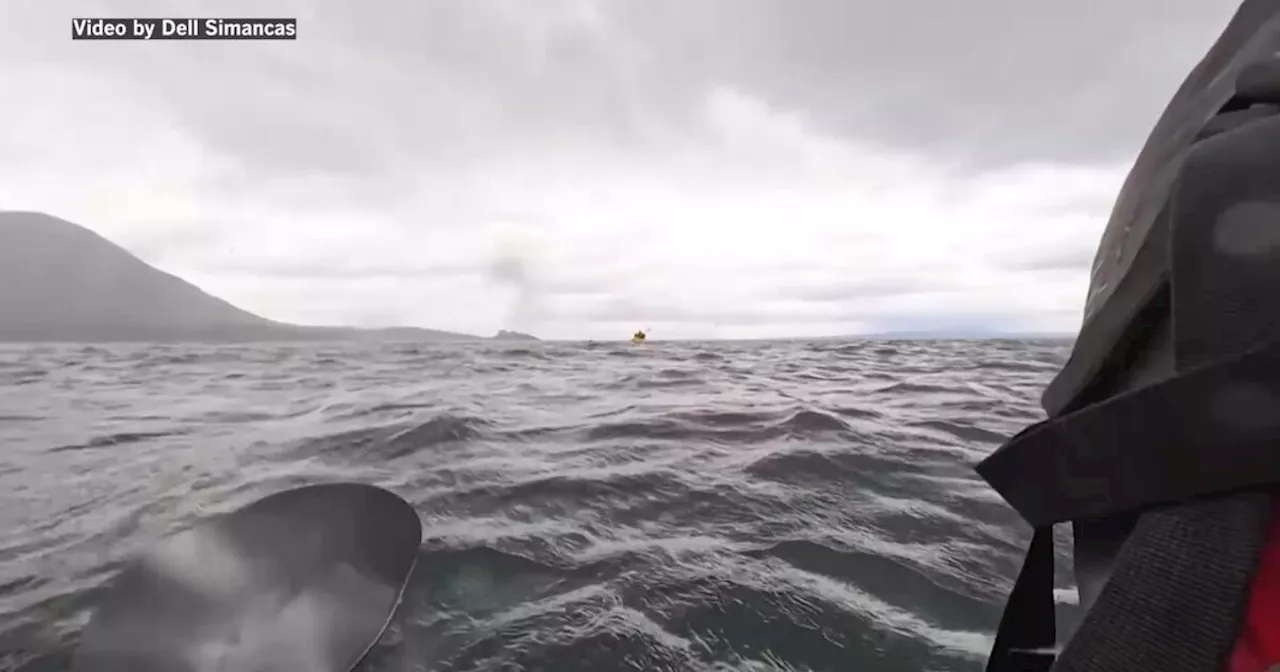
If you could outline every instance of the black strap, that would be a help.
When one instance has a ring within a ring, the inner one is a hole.
[[[986,668],[987,672],[1002,672],[1012,670],[1023,672],[1047,672],[1053,664],[1056,651],[1056,624],[1053,594],[1054,568],[1052,527],[1035,529],[1024,563],[1008,600]]]
[[[1053,672],[1124,672],[1150,670],[1164,672],[1221,672],[1233,646],[1269,517],[1270,497],[1261,493],[1247,493],[1143,514],[1121,551],[1105,588],[1059,656]]]

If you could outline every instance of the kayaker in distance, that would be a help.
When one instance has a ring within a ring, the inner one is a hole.
[[[1280,512],[1273,494],[1280,485],[1280,245],[1275,244],[1280,197],[1280,1],[1244,0],[1230,24],[1181,86],[1155,126],[1121,190],[1095,258],[1083,323],[1070,358],[1041,398],[1049,419],[1025,429],[979,464],[978,471],[1034,529],[1031,545],[1007,603],[986,672],[1263,672],[1280,669]],[[1086,615],[1059,652],[1055,627],[1053,526],[1071,521],[1079,602]]]
[[[634,335],[633,333],[632,342],[636,343],[645,341],[647,337],[646,333],[642,330],[637,330]]]

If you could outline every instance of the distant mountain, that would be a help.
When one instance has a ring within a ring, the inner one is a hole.
[[[242,310],[177,277],[154,268],[112,242],[79,225],[41,213],[0,210],[0,341],[25,342],[195,341],[224,342],[334,340],[404,340],[431,341],[476,340],[477,336],[419,328],[371,329],[305,326],[273,321]]]
[[[493,338],[497,340],[513,340],[536,341],[541,340],[536,337],[525,333],[514,331],[504,330],[500,330]]]

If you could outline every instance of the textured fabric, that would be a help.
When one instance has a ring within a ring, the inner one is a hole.
[[[1261,574],[1252,604],[1250,591],[1271,517],[1271,495],[1243,489],[1280,487],[1280,348],[1280,315],[1280,118],[1275,117],[1280,91],[1280,1],[1244,0],[1239,11],[1166,108],[1123,186],[1096,257],[1085,318],[1070,359],[1043,395],[1048,421],[1024,432],[979,465],[979,472],[1041,534],[1055,522],[1137,514],[1136,523],[1109,568],[1112,573],[1051,669],[1057,672],[1238,672],[1227,665],[1270,665],[1270,643],[1280,635],[1269,615],[1280,597],[1268,594],[1269,574]],[[988,669],[992,672],[1025,672],[1043,665],[1018,653],[1041,645],[1045,631],[1022,620],[1045,618],[1048,588],[1023,576],[1007,608]],[[1173,352],[1161,380],[1132,387],[1121,379],[1138,364],[1164,326]],[[1053,560],[1028,557],[1022,573],[1041,577]],[[1090,548],[1093,540],[1083,534],[1076,548]],[[1250,622],[1242,628],[1246,607],[1251,604]]]
[[[1112,576],[1053,668],[1057,672],[1127,672],[1131,670],[1158,670],[1162,672],[1220,672],[1228,665],[1238,637],[1262,547],[1271,521],[1271,496],[1252,491],[1144,511],[1118,557]],[[1280,341],[1280,264],[1265,245],[1243,244],[1269,239],[1276,220],[1251,204],[1268,203],[1280,195],[1280,120],[1268,118],[1199,143],[1187,158],[1166,212],[1169,220],[1171,301],[1176,375],[1190,384],[1209,364],[1240,360],[1240,353]],[[1237,370],[1213,381],[1201,380],[1202,398],[1188,391],[1179,399],[1168,397],[1163,424],[1156,414],[1146,417],[1148,444],[1133,433],[1125,445],[1137,453],[1166,446],[1155,438],[1162,426],[1175,430],[1174,443],[1192,440],[1221,450],[1223,456],[1263,471],[1275,467],[1276,406],[1269,392],[1251,393],[1279,383],[1277,372]],[[1190,467],[1201,466],[1220,493],[1233,490],[1227,479],[1195,454],[1174,452],[1167,459],[1190,458]],[[1072,440],[1089,443],[1100,439],[1099,427],[1090,433],[1076,433]],[[1264,485],[1269,479],[1241,478],[1234,488]],[[1135,416],[1115,420],[1133,431]],[[1245,436],[1246,450],[1228,448]],[[1192,423],[1184,421],[1188,415],[1202,415]],[[1131,478],[1142,480],[1141,472],[1130,472]]]
[[[1264,79],[1273,72],[1253,65],[1280,50],[1280,4],[1274,0],[1243,0],[1237,12],[1198,65],[1190,72],[1161,115],[1130,170],[1114,206],[1095,259],[1084,321],[1068,361],[1046,390],[1041,402],[1052,418],[1074,409],[1094,395],[1094,389],[1145,319],[1141,312],[1153,296],[1167,269],[1160,243],[1159,213],[1165,203],[1185,151],[1199,138],[1206,123],[1220,112],[1231,112],[1257,102],[1280,102],[1269,98],[1280,86],[1274,87]],[[1246,74],[1243,88],[1237,86],[1237,77]]]
[[[1110,398],[1076,412],[1034,425],[1007,442],[977,466],[977,471],[1030,524],[1037,527],[1070,520],[1108,516],[1217,493],[1280,483],[1280,462],[1273,454],[1280,430],[1280,416],[1273,408],[1280,396],[1280,344],[1273,343],[1243,355],[1234,355],[1188,370],[1162,382]],[[1261,320],[1204,315],[1228,305],[1227,301],[1183,308],[1183,314],[1254,328]],[[1257,311],[1273,309],[1255,300]]]
[[[1247,611],[1226,672],[1268,672],[1274,667],[1280,665],[1280,514],[1280,499],[1272,499],[1272,520],[1266,536],[1266,544],[1258,561],[1258,569],[1252,585]]]
[[[1263,493],[1248,493],[1143,513],[1118,559],[1114,573],[1098,599],[1058,658],[1053,672],[1212,672],[1223,669],[1235,642],[1257,558],[1269,520],[1271,498]]]

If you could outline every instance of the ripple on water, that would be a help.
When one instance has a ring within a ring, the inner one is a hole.
[[[1027,537],[1016,516],[972,474],[972,463],[1039,414],[1036,395],[1068,353],[1067,343],[823,342],[656,343],[654,344],[369,344],[0,348],[0,435],[10,447],[0,458],[0,520],[13,532],[0,543],[0,669],[64,670],[81,627],[111,573],[152,539],[285,487],[340,478],[381,483],[413,500],[425,520],[425,542],[403,608],[363,669],[514,670],[978,670]]]

